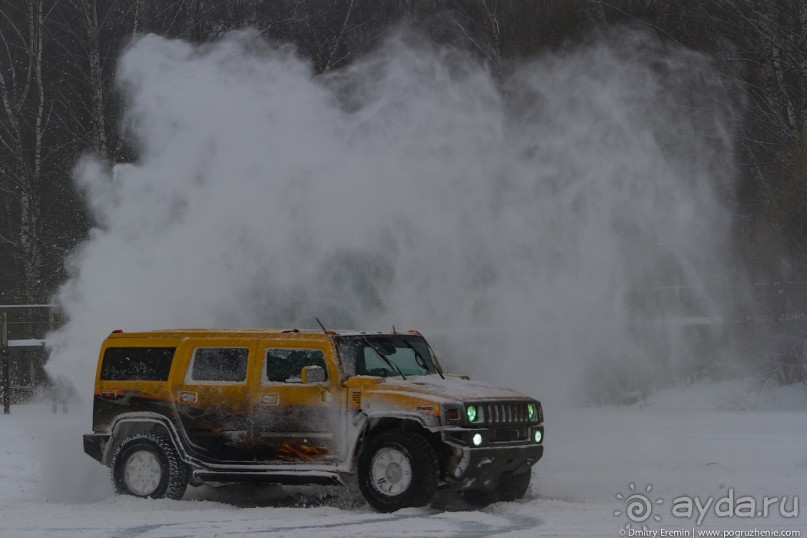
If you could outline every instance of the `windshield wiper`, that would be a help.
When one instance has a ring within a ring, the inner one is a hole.
[[[362,340],[365,344],[376,352],[393,370],[398,372],[401,375],[402,379],[406,380],[406,377],[397,365],[385,354],[377,348],[365,338],[362,338]]]
[[[422,355],[406,338],[402,338],[404,344],[413,350],[415,354],[416,360],[419,366],[426,370],[428,372],[429,370],[428,365],[425,359]],[[445,378],[443,374],[438,367],[436,363],[432,361],[434,368],[443,380]]]

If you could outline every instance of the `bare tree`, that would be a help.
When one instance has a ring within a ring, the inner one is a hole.
[[[0,69],[0,96],[6,120],[0,129],[0,141],[9,158],[9,165],[4,174],[4,204],[8,217],[8,229],[4,239],[11,246],[20,267],[22,279],[20,285],[22,297],[29,302],[37,301],[41,292],[41,273],[43,258],[41,239],[43,227],[41,194],[43,139],[48,119],[45,113],[45,83],[43,76],[44,25],[46,17],[42,0],[28,0],[16,10],[6,4],[0,12],[4,25],[9,31],[0,32],[0,42],[3,65]]]
[[[104,111],[104,101],[105,87],[102,73],[101,54],[99,40],[99,24],[95,0],[77,0],[76,6],[80,13],[83,22],[87,46],[87,53],[89,81],[89,87],[91,98],[91,108],[93,149],[100,155],[107,156],[108,152],[108,143],[106,129],[106,117]]]

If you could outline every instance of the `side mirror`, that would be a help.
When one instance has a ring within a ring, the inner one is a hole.
[[[325,370],[320,366],[313,365],[303,367],[301,373],[301,379],[303,384],[320,383],[325,381]]]

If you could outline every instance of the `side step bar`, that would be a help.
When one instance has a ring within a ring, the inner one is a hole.
[[[300,471],[294,472],[272,471],[248,471],[242,472],[224,471],[196,470],[191,473],[195,479],[205,482],[236,482],[293,485],[345,485],[338,474],[318,471]]]

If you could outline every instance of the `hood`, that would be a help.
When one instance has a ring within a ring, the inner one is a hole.
[[[512,400],[533,399],[515,390],[497,386],[487,383],[454,376],[447,376],[444,380],[438,375],[430,375],[428,376],[411,376],[405,380],[398,378],[386,378],[383,383],[373,386],[370,390],[375,393],[386,392],[406,393],[415,396],[421,396],[440,403],[447,403],[457,401]]]

